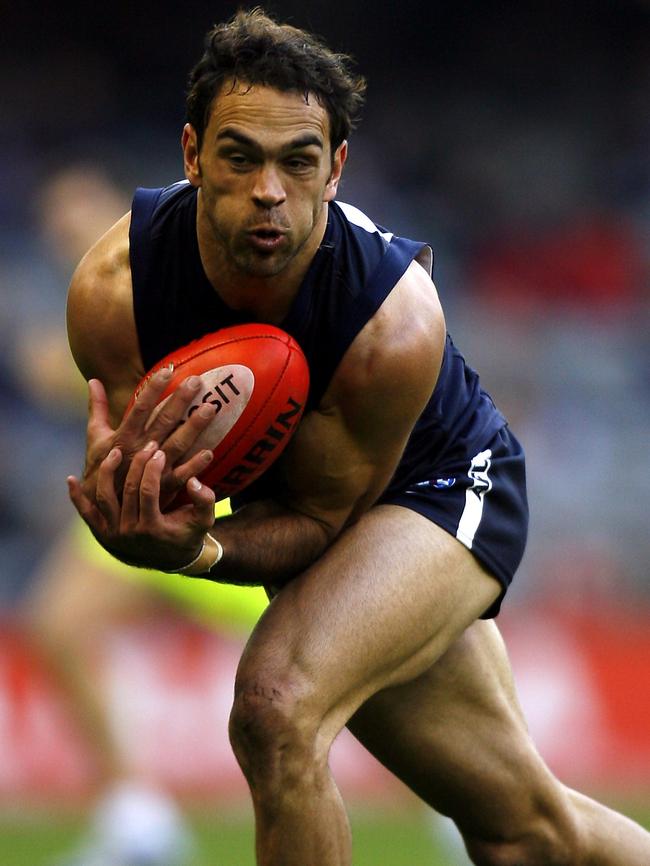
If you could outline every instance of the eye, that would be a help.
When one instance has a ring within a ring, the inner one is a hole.
[[[237,153],[235,154],[229,154],[227,158],[231,165],[237,168],[246,167],[250,162],[249,158],[243,154]]]
[[[225,147],[218,151],[218,157],[229,166],[232,170],[239,171],[248,170],[253,162],[251,155],[239,149],[233,149]]]
[[[303,156],[291,156],[285,160],[285,165],[290,171],[299,172],[308,170],[313,167],[313,162],[310,158]]]

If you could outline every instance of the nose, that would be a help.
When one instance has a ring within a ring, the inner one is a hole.
[[[286,198],[286,193],[277,170],[274,166],[265,165],[260,167],[256,174],[254,187],[252,193],[254,200],[264,208],[270,209],[284,202]]]

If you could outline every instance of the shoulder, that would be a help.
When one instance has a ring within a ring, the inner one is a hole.
[[[366,309],[384,310],[376,317],[375,326],[388,321],[385,312],[391,308],[390,295],[400,294],[399,304],[406,314],[412,305],[416,310],[420,303],[424,303],[423,312],[437,305],[437,295],[430,279],[433,257],[431,247],[425,243],[398,236],[373,222],[359,208],[340,202],[337,210],[339,222],[353,242],[347,244],[347,250],[353,249],[357,254],[348,257],[348,267],[346,275],[351,271],[355,274],[353,281],[363,286],[363,292],[369,300]],[[408,305],[409,297],[414,301]]]
[[[443,358],[446,335],[446,324],[435,286],[424,268],[414,260],[374,315],[365,325],[344,356],[324,399],[325,409],[328,403],[336,404],[348,415],[366,418],[369,423],[380,416],[386,424],[415,421],[428,401],[435,387]]]
[[[121,406],[143,374],[133,312],[132,286],[129,256],[129,236],[130,214],[126,214],[87,252],[73,275],[68,294],[67,313],[68,336],[72,353],[79,368],[86,378],[100,378],[107,390],[112,409],[119,413]]]
[[[411,374],[428,383],[435,385],[442,357],[446,334],[445,320],[436,289],[426,270],[414,260],[374,315],[365,325],[345,355],[335,378],[341,388],[351,387],[356,390],[361,387],[373,389],[398,376],[402,380]]]

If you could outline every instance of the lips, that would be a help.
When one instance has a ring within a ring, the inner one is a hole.
[[[272,224],[264,224],[248,229],[249,233],[257,236],[268,237],[285,234],[285,229],[279,226]]]
[[[284,230],[274,226],[268,225],[263,225],[248,230],[247,235],[254,247],[263,251],[273,251],[284,243],[286,239],[286,234]]]

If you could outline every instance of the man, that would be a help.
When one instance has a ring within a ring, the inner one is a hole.
[[[242,638],[248,635],[268,601],[262,589],[202,581],[190,583],[182,576],[129,567],[111,556],[97,544],[76,514],[73,524],[61,527],[54,544],[44,551],[20,598],[19,618],[32,645],[42,655],[83,737],[92,765],[91,783],[95,796],[88,829],[78,850],[56,864],[127,866],[136,863],[151,866],[178,866],[189,851],[187,826],[171,793],[148,779],[121,742],[112,718],[103,678],[97,676],[96,655],[107,633],[126,621],[149,620],[159,612],[196,622],[216,632]],[[94,165],[74,163],[53,173],[42,186],[37,209],[42,235],[68,278],[81,256],[127,209],[122,190]],[[77,420],[83,411],[83,382],[71,359],[60,317],[42,315],[18,331],[17,353],[24,390],[46,419],[54,413]],[[225,501],[217,506],[221,514],[230,512]],[[47,429],[40,436],[46,442]]]
[[[276,593],[240,659],[231,722],[232,745],[251,789],[256,817],[258,863],[268,866],[340,866],[351,862],[350,828],[327,762],[330,745],[345,724],[389,768],[431,806],[454,819],[476,864],[640,866],[650,863],[650,835],[632,822],[559,784],[545,767],[531,743],[515,696],[509,665],[493,618],[523,553],[527,519],[522,452],[506,423],[446,335],[444,319],[429,273],[429,248],[382,231],[355,209],[334,202],[347,153],[347,138],[365,87],[345,62],[310,36],[253,10],[209,32],[204,56],[192,73],[182,145],[187,183],[136,194],[132,211],[84,259],[71,284],[68,318],[71,344],[79,366],[91,381],[86,468],[83,479],[69,478],[72,501],[105,547],[125,561],[236,583],[258,580]],[[198,384],[191,377],[151,425],[146,422],[165,384],[165,373],[157,373],[126,420],[119,420],[139,376],[170,349],[217,327],[249,320],[271,322],[294,334],[307,354],[313,379],[308,410],[278,469],[238,499],[236,514],[213,523],[213,494],[195,479],[212,455],[183,457],[212,414],[207,406],[175,429]],[[174,510],[172,496],[185,486],[192,506]]]

